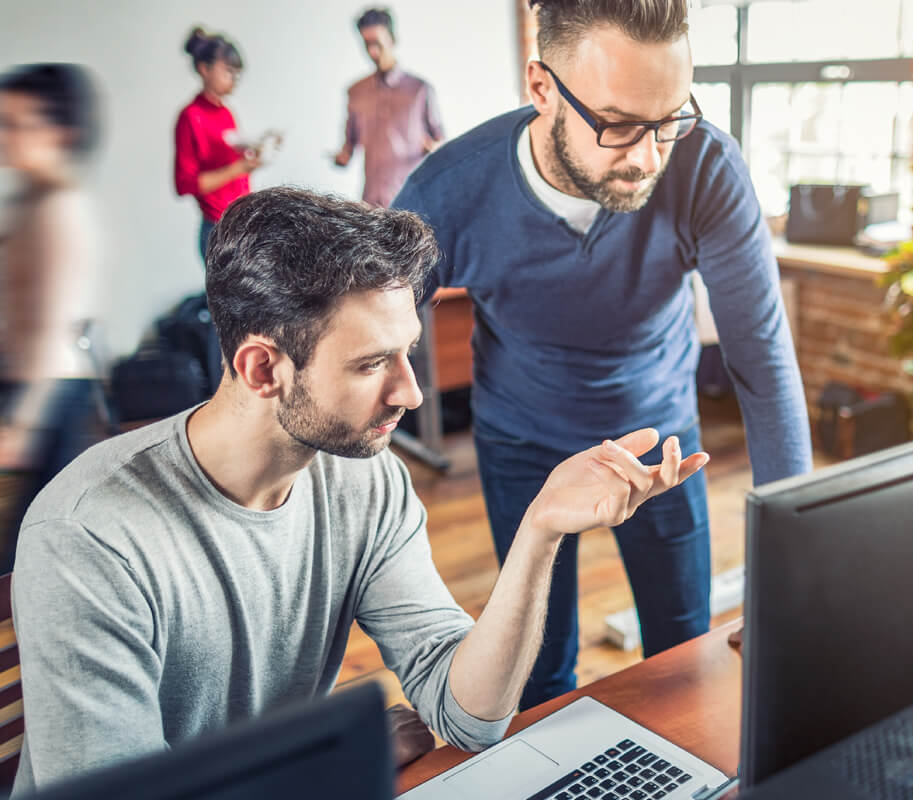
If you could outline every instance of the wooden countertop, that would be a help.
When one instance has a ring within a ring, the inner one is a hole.
[[[883,259],[865,254],[853,247],[794,244],[787,242],[784,238],[775,237],[773,241],[774,254],[781,266],[806,269],[849,277],[859,277],[872,278],[888,271],[888,265]]]

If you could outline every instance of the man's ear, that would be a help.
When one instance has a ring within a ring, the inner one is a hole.
[[[551,77],[539,61],[532,59],[527,63],[526,72],[527,92],[535,108],[541,116],[550,116],[555,113],[557,106],[557,90]]]
[[[282,380],[279,365],[283,357],[281,352],[271,340],[262,337],[248,336],[236,350],[232,363],[239,379],[246,388],[254,394],[264,399],[277,396],[281,392]]]

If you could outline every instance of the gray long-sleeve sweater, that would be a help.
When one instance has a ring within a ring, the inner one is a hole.
[[[509,721],[483,722],[462,711],[450,692],[447,676],[454,650],[474,623],[456,604],[433,566],[425,528],[426,516],[401,462],[387,450],[371,459],[353,460],[319,454],[297,479],[285,504],[271,512],[255,512],[229,501],[208,481],[196,462],[186,439],[187,412],[91,448],[59,475],[32,504],[20,534],[14,576],[14,619],[20,648],[26,734],[15,794],[100,766],[175,745],[185,739],[252,716],[293,698],[328,694],[337,678],[353,619],[378,643],[386,665],[398,674],[408,699],[443,738],[461,748],[478,750],[500,739]]]

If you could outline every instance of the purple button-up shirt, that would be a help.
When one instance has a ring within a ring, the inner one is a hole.
[[[428,139],[440,141],[444,136],[434,90],[428,83],[396,67],[385,74],[376,72],[352,85],[348,91],[348,114],[345,149],[351,152],[359,145],[363,146],[365,157],[365,180],[363,198],[368,203],[388,207],[409,174],[425,156]]]

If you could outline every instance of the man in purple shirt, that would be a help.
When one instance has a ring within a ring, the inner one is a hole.
[[[352,85],[348,91],[348,115],[344,145],[335,157],[335,163],[342,168],[348,164],[357,146],[364,148],[365,168],[364,201],[379,206],[389,206],[408,175],[444,136],[434,90],[427,82],[402,70],[396,62],[393,21],[389,11],[382,9],[368,9],[356,22],[368,55],[377,68],[376,72]]]

